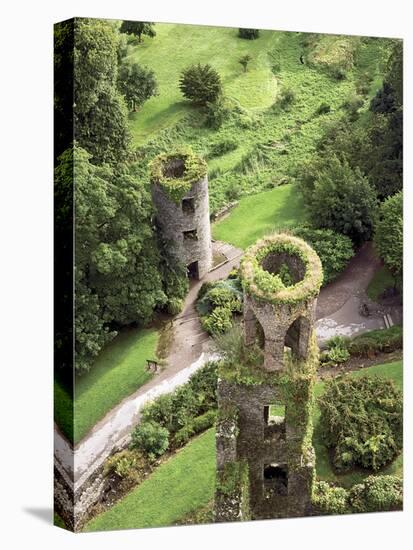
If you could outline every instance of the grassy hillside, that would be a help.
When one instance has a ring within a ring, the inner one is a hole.
[[[170,525],[191,512],[206,505],[214,496],[215,484],[215,431],[211,429],[193,440],[184,448],[160,467],[144,482],[109,510],[89,522],[85,527],[85,531],[93,531],[136,528],[165,526]]]
[[[151,378],[151,374],[146,370],[146,359],[154,358],[158,340],[158,334],[156,330],[125,329],[111,342],[103,349],[89,372],[76,380],[74,415],[74,439],[75,443],[79,442],[98,421],[124,398],[131,394]]]
[[[158,96],[150,99],[139,112],[130,114],[130,125],[134,144],[138,146],[151,142],[151,155],[179,144],[188,144],[208,160],[210,196],[210,210],[214,212],[234,197],[270,189],[282,181],[295,181],[298,166],[313,156],[316,142],[323,132],[326,124],[343,116],[346,102],[352,98],[362,83],[367,90],[366,103],[380,85],[385,47],[385,42],[370,39],[362,40],[358,37],[335,38],[340,46],[339,51],[346,47],[357,62],[344,79],[337,79],[324,69],[323,61],[330,61],[330,54],[334,41],[330,36],[327,45],[322,45],[326,38],[322,36],[314,40],[314,48],[318,47],[316,58],[319,64],[300,63],[300,56],[306,52],[306,35],[301,33],[274,31],[262,31],[258,40],[244,40],[239,38],[236,29],[157,24],[157,36],[153,39],[146,38],[143,44],[129,46],[129,57],[153,69],[159,82],[160,92]],[[227,118],[218,130],[206,128],[202,112],[185,101],[178,87],[179,73],[193,62],[210,63],[218,70],[223,81],[224,93],[236,108]],[[212,154],[212,147],[229,140],[234,144],[233,150],[220,154]],[[282,91],[288,89],[294,93],[292,104],[281,106],[277,102]],[[238,60],[246,52],[253,58],[245,74]],[[317,111],[322,103],[331,109],[322,114]],[[144,154],[142,165],[144,171],[148,160]]]
[[[130,121],[135,145],[141,144],[160,130],[174,123],[190,110],[189,104],[183,98],[178,87],[179,76],[182,70],[193,63],[209,63],[221,74],[226,94],[240,102],[242,106],[249,108],[266,108],[274,101],[276,94],[276,81],[271,72],[267,55],[277,37],[273,31],[263,31],[259,41],[240,40],[237,36],[238,30],[229,28],[168,24],[156,24],[156,37],[152,39],[145,38],[144,42],[130,48],[128,57],[154,70],[159,84],[159,95],[149,100],[138,113],[131,114]],[[248,52],[254,59],[247,73],[244,73],[238,59]]]
[[[243,249],[254,243],[260,238],[275,229],[284,227],[295,226],[305,221],[305,214],[301,194],[296,191],[295,185],[284,185],[273,190],[242,198],[237,206],[229,216],[213,226],[213,238],[224,241]]]
[[[162,526],[173,524],[186,516],[191,512],[207,505],[214,498],[216,461],[215,450],[215,431],[211,429],[192,441],[178,453],[163,464],[143,483],[110,509],[89,522],[85,528],[86,531],[91,531]],[[338,476],[334,473],[328,458],[328,453],[317,430],[319,415],[319,409],[315,407],[313,420],[315,425],[314,442],[316,453],[316,466],[318,479],[333,481],[347,487],[362,480],[367,474],[364,470]],[[403,373],[401,361],[375,366],[350,373],[354,377],[374,375],[380,375],[386,378],[393,379],[398,387],[402,388]],[[382,474],[397,473],[401,471],[403,462],[401,455],[396,461],[380,472]],[[319,397],[323,393],[324,384],[320,382],[316,384],[315,395]]]

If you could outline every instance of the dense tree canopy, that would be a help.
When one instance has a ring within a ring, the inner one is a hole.
[[[389,269],[396,277],[402,275],[403,265],[403,193],[400,192],[385,200],[380,207],[379,214],[379,219],[376,226],[375,239],[375,245],[379,254]]]
[[[156,306],[165,304],[166,299],[159,270],[159,255],[150,223],[151,209],[147,194],[141,184],[131,177],[125,167],[119,166],[115,169],[108,166],[100,167],[91,164],[89,155],[85,150],[75,147],[73,154],[76,189],[75,201],[76,239],[75,243],[76,259],[76,340],[78,357],[77,368],[85,370],[92,359],[111,335],[111,329],[134,322],[145,323],[150,319]],[[70,163],[70,153],[63,161]]]
[[[310,216],[314,227],[330,229],[348,236],[357,244],[370,239],[372,235],[377,207],[376,194],[365,177],[358,168],[352,169],[347,161],[334,156],[324,163],[313,168],[313,174],[309,172],[304,188]]]
[[[119,38],[119,33],[114,24],[109,21],[93,19],[75,19],[74,77],[74,108],[75,138],[79,145],[91,153],[93,162],[97,163],[108,162],[114,162],[125,159],[129,141],[129,135],[127,123],[127,110],[124,98],[117,90]]]

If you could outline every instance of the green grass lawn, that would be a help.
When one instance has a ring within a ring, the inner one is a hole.
[[[134,45],[128,49],[128,57],[154,70],[159,86],[159,95],[148,100],[139,112],[130,114],[130,124],[135,146],[143,143],[155,133],[173,124],[191,110],[189,102],[184,99],[178,87],[180,72],[193,63],[209,63],[220,73],[227,96],[234,98],[243,106],[249,108],[266,108],[276,99],[277,83],[270,69],[267,53],[277,39],[277,33],[270,31],[262,31],[259,40],[244,40],[237,37],[238,29],[176,24],[156,24],[156,35],[153,39],[145,38],[143,43]],[[245,74],[238,60],[247,53],[253,58],[248,70]]]
[[[390,272],[387,267],[384,266],[376,272],[370,282],[367,289],[367,294],[371,300],[377,302],[379,298],[383,293],[387,289],[393,287],[395,282],[394,278]]]
[[[323,443],[319,427],[320,412],[317,406],[315,407],[313,419],[314,425],[314,433],[313,442],[316,454],[316,467],[317,477],[323,480],[337,483],[347,488],[362,481],[366,476],[366,472],[361,469],[352,471],[344,474],[338,474],[334,472],[329,457],[328,450]],[[385,378],[394,380],[396,386],[402,389],[403,385],[403,371],[402,360],[394,362],[375,366],[352,372],[351,376],[358,377],[372,375],[379,375]],[[403,458],[401,454],[395,461],[379,472],[382,474],[391,474],[402,473],[403,463]],[[318,382],[315,388],[315,396],[317,397],[322,394],[324,387],[324,382]]]
[[[214,497],[216,460],[215,456],[215,429],[210,429],[192,441],[185,447],[161,466],[145,481],[110,509],[89,522],[85,527],[85,531],[95,531],[121,529],[165,526],[170,525],[191,512],[206,505]]]
[[[68,440],[73,442],[74,416],[73,399],[61,382],[57,379],[54,380],[54,420]]]
[[[124,398],[131,394],[151,378],[151,374],[146,371],[146,359],[154,358],[158,341],[158,332],[153,329],[124,329],[118,336],[103,349],[89,372],[75,381],[74,441],[76,445],[98,421]]]
[[[162,465],[140,485],[110,509],[89,522],[85,527],[86,531],[108,530],[172,525],[192,512],[205,506],[214,498],[216,461],[215,440],[215,429],[210,429],[193,440],[179,452]],[[319,409],[315,407],[313,420],[315,428],[313,441],[316,452],[316,462],[317,478],[324,480],[334,482],[347,487],[359,482],[369,474],[361,470],[338,476],[333,472],[328,456],[327,450],[318,431]],[[397,386],[402,388],[403,383],[402,360],[390,363],[379,365],[352,372],[351,376],[379,375],[394,380]],[[403,461],[401,455],[397,460],[378,473],[382,474],[402,473]],[[324,382],[317,382],[314,395],[318,396],[323,393]],[[278,411],[272,410],[273,415]]]
[[[243,249],[256,242],[256,240],[277,228],[292,227],[301,223],[305,220],[305,214],[302,198],[295,185],[288,184],[277,188],[273,190],[242,198],[237,206],[229,216],[213,226],[213,237],[218,240],[225,241]]]

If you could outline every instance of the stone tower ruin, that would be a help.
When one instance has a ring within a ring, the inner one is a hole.
[[[169,249],[178,262],[185,265],[190,278],[200,279],[209,271],[212,261],[211,234],[210,228],[207,165],[203,160],[190,151],[178,152],[158,155],[151,164],[151,184],[152,197],[156,210],[156,221],[159,229]]]
[[[241,263],[240,272],[244,293],[242,361],[225,352],[220,367],[218,386],[218,405],[219,409],[216,440],[217,458],[217,485],[215,501],[215,521],[229,521],[303,516],[310,514],[314,469],[314,457],[311,416],[313,386],[318,359],[314,328],[316,302],[322,280],[322,267],[317,254],[302,240],[287,234],[275,234],[261,240],[246,251]]]

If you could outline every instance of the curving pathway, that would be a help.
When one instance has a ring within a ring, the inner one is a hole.
[[[200,281],[193,282],[186,298],[182,312],[172,320],[173,341],[168,357],[168,365],[162,372],[125,399],[96,424],[74,450],[55,425],[55,465],[70,484],[73,479],[75,490],[79,489],[113,451],[117,447],[122,447],[127,441],[131,429],[139,420],[142,407],[157,396],[168,393],[187,381],[191,375],[208,361],[217,356],[209,349],[210,339],[202,329],[195,308],[196,297],[203,282],[226,278],[232,269],[238,267],[243,251],[226,243],[213,242],[213,250],[225,256],[225,261],[214,268]],[[348,336],[375,328],[384,328],[383,311],[371,304],[372,315],[366,318],[359,315],[359,305],[367,299],[365,291],[375,271],[380,267],[380,263],[374,255],[371,245],[367,243],[351,261],[345,271],[331,284],[322,290],[318,300],[316,330],[320,344],[332,336],[339,334]],[[398,312],[392,310],[392,315],[397,316]]]

